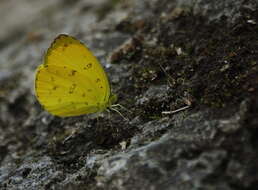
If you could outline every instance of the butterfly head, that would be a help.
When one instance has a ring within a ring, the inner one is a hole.
[[[109,98],[108,104],[108,108],[109,107],[114,104],[117,100],[117,95],[113,94],[111,94]]]

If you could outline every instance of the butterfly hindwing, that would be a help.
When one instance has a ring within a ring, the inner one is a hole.
[[[71,116],[97,112],[106,107],[110,96],[110,89],[107,77],[101,65],[92,53],[88,50],[86,46],[74,38],[66,35],[59,35],[51,45],[46,54],[44,64],[40,65],[36,71],[35,90],[40,103],[52,114],[62,116]]]

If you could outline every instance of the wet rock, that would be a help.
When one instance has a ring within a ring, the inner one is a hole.
[[[0,14],[4,19],[0,36],[0,189],[80,189],[104,189],[176,189],[205,189],[209,190],[220,189],[230,190],[237,189],[256,189],[258,185],[257,139],[258,133],[258,79],[257,10],[258,6],[256,1],[231,0],[227,1],[179,0],[175,1],[163,0],[123,1],[109,0],[87,1],[79,0],[75,1],[65,0],[56,2],[48,1],[33,3],[28,0],[22,0],[18,3],[11,1],[1,2]],[[67,118],[58,118],[44,111],[34,96],[34,73],[37,66],[42,63],[43,54],[53,39],[60,33],[68,33],[86,43],[103,65],[110,80],[112,92],[118,95],[118,103],[125,107],[118,110],[120,114],[113,112]]]

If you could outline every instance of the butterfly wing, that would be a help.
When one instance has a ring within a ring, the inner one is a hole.
[[[73,116],[97,112],[101,111],[106,108],[110,95],[110,89],[107,77],[102,67],[96,58],[88,49],[84,44],[72,37],[67,35],[61,34],[53,42],[47,52],[45,57],[44,64],[40,65],[36,71],[35,88],[36,95],[39,101],[44,107],[46,110],[55,115],[62,116]]]

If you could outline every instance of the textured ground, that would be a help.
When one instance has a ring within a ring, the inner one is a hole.
[[[0,189],[80,189],[157,190],[192,190],[196,189],[215,190],[256,190],[258,186],[258,57],[258,2],[253,0],[220,0],[214,1],[194,0],[98,0],[94,1],[80,0],[39,1],[23,0],[17,1],[0,1],[1,28],[0,33]],[[130,112],[120,110],[130,121],[125,121],[117,113],[103,114],[99,119],[89,116],[62,118],[52,116],[42,109],[35,98],[33,90],[34,72],[37,66],[42,63],[44,53],[53,39],[60,33],[70,34],[85,42],[100,60],[109,76],[113,91],[118,95],[118,103],[125,106]],[[168,115],[161,112],[175,110],[189,105],[187,110]]]

